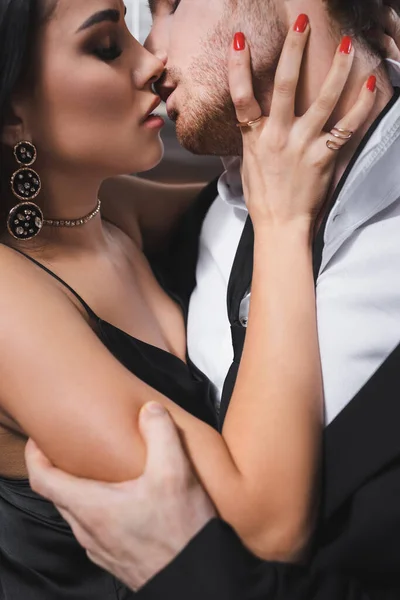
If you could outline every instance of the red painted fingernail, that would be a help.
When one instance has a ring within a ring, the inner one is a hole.
[[[309,23],[309,19],[307,15],[305,14],[301,14],[298,18],[294,26],[294,31],[298,32],[299,33],[304,33]]]
[[[245,37],[243,33],[241,32],[237,32],[234,37],[234,39],[233,46],[235,51],[242,51],[245,49],[246,43]]]
[[[375,92],[377,81],[377,80],[376,76],[372,75],[373,76],[370,76],[367,82],[367,89],[373,93],[374,92]]]
[[[350,36],[344,36],[341,42],[340,49],[340,53],[346,54],[348,55],[351,53],[353,44],[352,39]]]

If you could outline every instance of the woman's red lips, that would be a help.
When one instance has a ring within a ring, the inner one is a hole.
[[[146,114],[142,121],[144,121],[151,116],[155,109],[160,105],[162,100],[161,99],[158,95],[153,102],[149,110]]]

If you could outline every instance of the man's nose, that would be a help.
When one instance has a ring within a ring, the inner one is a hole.
[[[162,43],[163,39],[155,32],[155,28],[153,27],[146,39],[144,43],[144,47],[155,56],[164,63],[164,67],[167,63],[168,57],[167,51],[163,48],[166,48],[165,44]]]
[[[154,54],[163,64],[165,68],[166,66],[168,61],[168,57],[166,53],[166,52],[159,50],[154,53]]]
[[[149,51],[153,53],[156,51],[154,41],[153,31],[152,29],[146,38],[143,45]]]

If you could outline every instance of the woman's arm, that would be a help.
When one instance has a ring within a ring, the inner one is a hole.
[[[155,251],[164,245],[179,218],[205,187],[206,183],[184,184],[166,184],[147,180],[134,176],[126,175],[113,178],[106,180],[101,187],[99,196],[102,201],[102,215],[121,229],[142,248],[147,251]]]
[[[254,122],[253,126],[241,128],[243,136],[243,158],[242,175],[245,198],[254,227],[255,243],[251,302],[247,333],[238,376],[225,423],[223,435],[250,490],[253,485],[252,504],[254,519],[248,517],[241,524],[240,534],[254,553],[265,558],[296,558],[307,544],[316,518],[317,484],[323,416],[323,392],[316,320],[315,292],[311,247],[315,221],[327,196],[334,171],[337,153],[328,148],[327,143],[333,140],[339,148],[349,141],[348,131],[355,132],[363,123],[375,104],[376,94],[365,85],[355,106],[336,126],[339,137],[324,132],[349,76],[354,56],[337,51],[332,69],[315,103],[303,118],[296,118],[294,112],[296,90],[305,46],[309,29],[309,24],[303,33],[290,32],[280,60],[269,117],[258,120],[263,111],[253,94],[249,47],[240,52],[231,50],[230,85],[239,123]],[[305,24],[304,15],[296,24]],[[253,437],[239,433],[252,431]]]
[[[318,433],[321,421],[320,380],[310,262],[310,210],[320,201],[321,175],[329,171],[328,154],[323,162],[310,163],[310,155],[301,151],[288,139],[288,147],[280,151],[260,144],[261,165],[269,152],[271,161],[280,153],[279,163],[304,173],[304,164],[311,164],[303,183],[308,182],[310,189],[294,187],[292,198],[283,184],[289,179],[286,174],[279,194],[264,193],[264,175],[257,181],[264,170],[246,171],[247,157],[257,166],[256,156],[250,157],[255,145],[245,143],[244,173],[252,179],[252,188],[245,179],[246,198],[255,226],[255,268],[249,329],[238,379],[222,436],[183,410],[130,373],[111,355],[82,317],[80,310],[46,275],[7,248],[0,248],[4,286],[0,295],[0,343],[3,350],[0,361],[0,397],[2,406],[28,436],[32,437],[54,464],[69,472],[89,478],[119,482],[137,477],[143,470],[145,449],[137,427],[138,414],[142,405],[152,400],[164,403],[177,423],[197,472],[222,517],[232,525],[250,548],[263,557],[289,559],[294,557],[308,534],[311,490],[318,461]],[[337,88],[344,85],[342,58],[337,57],[324,106],[336,104]],[[299,64],[306,40],[291,32],[289,42],[285,49],[286,65]],[[289,200],[302,216],[295,219],[269,218],[277,201],[283,207]],[[346,125],[355,124],[369,112],[370,99],[363,94],[357,115]],[[320,133],[310,134],[314,152],[323,138]],[[275,174],[266,171],[267,180]]]

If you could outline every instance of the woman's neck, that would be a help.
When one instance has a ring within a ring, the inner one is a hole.
[[[52,171],[50,175],[38,165],[36,169],[40,176],[42,183],[42,191],[35,201],[42,210],[45,220],[70,221],[84,218],[96,209],[98,202],[98,193],[101,183],[100,178],[84,179],[79,179],[66,173],[56,174]],[[8,236],[6,244],[40,255],[44,253],[48,256],[55,256],[67,252],[96,252],[104,250],[108,239],[104,227],[100,211],[90,220],[84,224],[73,227],[66,227],[45,225],[37,237],[22,244]]]

